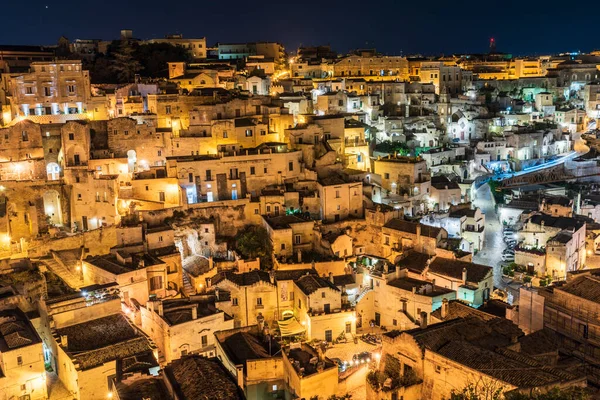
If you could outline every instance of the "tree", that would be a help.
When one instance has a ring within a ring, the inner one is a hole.
[[[452,390],[449,400],[499,400],[503,398],[502,392],[504,388],[502,383],[495,379],[480,377],[476,382],[472,382],[460,390]]]
[[[143,68],[140,63],[134,56],[134,50],[128,42],[123,42],[118,51],[112,54],[113,58],[111,65],[111,69],[117,74],[118,80],[122,83],[127,83],[132,82],[135,75],[138,72]]]
[[[143,68],[141,74],[142,76],[154,78],[168,78],[168,62],[190,62],[191,58],[186,48],[180,46],[176,46],[166,43],[152,43],[141,45],[136,47],[134,56],[139,62]]]
[[[272,266],[272,259],[273,247],[268,233],[265,228],[262,227],[249,225],[238,235],[235,245],[237,251],[246,259],[251,259],[260,258],[261,268],[264,269],[270,269]]]

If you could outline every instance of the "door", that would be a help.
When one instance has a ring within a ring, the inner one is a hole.
[[[324,312],[327,314],[329,314],[331,310],[330,309],[330,304],[324,304]]]
[[[74,154],[74,164],[75,166],[79,166],[80,164],[80,155],[78,154]]]
[[[325,333],[325,340],[328,342],[332,342],[332,330],[326,330]]]
[[[380,313],[377,313],[376,311],[375,316],[375,324],[376,326],[380,326]]]
[[[89,230],[88,229],[88,221],[87,216],[82,216],[82,229],[85,231]]]
[[[213,195],[212,191],[208,192],[207,193],[207,202],[213,202]]]
[[[236,189],[232,189],[232,200],[237,200],[238,198],[238,193]]]

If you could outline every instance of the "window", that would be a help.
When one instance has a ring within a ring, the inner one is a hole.
[[[300,234],[296,234],[294,237],[294,243],[298,245],[301,244],[301,236]]]
[[[384,176],[385,179],[389,179],[389,173],[385,173]]]
[[[28,133],[26,131],[22,131],[22,140],[23,142],[27,142],[28,140]]]
[[[163,236],[159,236],[158,239],[159,242],[163,242]]]
[[[390,238],[389,236],[385,236],[385,242],[384,240],[385,245],[389,245],[390,243]]]
[[[302,302],[300,298],[298,301],[298,308],[301,309],[302,307]]]
[[[395,319],[393,319],[392,324],[393,322],[393,326],[397,326],[397,320]]]
[[[33,88],[31,87],[26,87],[26,94],[33,94]]]
[[[239,299],[235,298],[230,299],[232,300],[232,304],[233,306],[237,306],[238,304],[238,300]]]
[[[321,292],[321,297],[323,298],[327,297],[326,296],[325,292]]]
[[[171,114],[171,107],[172,106],[169,105],[165,106],[165,114]]]
[[[227,131],[223,131],[223,138],[228,138],[228,134]]]
[[[345,332],[347,333],[351,333],[352,329],[352,324],[350,322],[346,322],[345,327]]]
[[[74,133],[69,133],[68,136],[70,141],[73,141],[74,139]]]
[[[261,297],[257,297],[256,300],[256,304],[258,305],[262,305],[262,299]]]
[[[44,94],[46,97],[50,97],[51,95],[51,88],[49,87],[44,87]]]
[[[245,136],[248,137],[252,137],[253,135],[253,133],[251,129],[247,129],[245,132]]]
[[[266,131],[265,130],[261,130],[260,133],[261,136],[265,136],[266,135]]]
[[[155,276],[150,279],[150,290],[153,291],[159,290],[163,288],[162,277],[163,276]]]
[[[157,151],[157,156],[160,156],[158,157],[162,156],[162,151],[160,150]]]
[[[335,192],[335,198],[340,198],[340,192],[341,191],[337,190]]]
[[[282,242],[281,246],[281,250],[285,250],[286,247],[284,242],[283,244]]]
[[[294,169],[293,161],[290,161],[288,165],[288,167],[289,171],[293,171]]]
[[[204,347],[208,346],[208,336],[206,335],[202,335],[201,338],[202,347]]]
[[[19,366],[23,365],[23,361],[22,356],[18,356],[17,359],[17,363]]]
[[[159,192],[159,201],[164,202],[165,202],[165,192],[161,192],[163,191]]]
[[[78,201],[82,200],[82,195],[83,194],[79,193],[77,195],[77,200],[80,200]]]
[[[255,167],[253,166],[251,167],[250,168],[250,175],[255,175]]]
[[[76,91],[75,86],[76,85],[69,85],[67,86],[69,95],[74,95]]]

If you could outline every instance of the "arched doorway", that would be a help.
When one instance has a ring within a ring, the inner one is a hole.
[[[54,190],[50,190],[45,192],[43,196],[44,210],[48,223],[52,225],[58,226],[62,226],[63,224],[61,205],[59,193]]]
[[[58,164],[54,162],[48,163],[48,164],[46,168],[47,170],[47,180],[52,180],[50,181],[58,180],[60,177],[60,168]]]
[[[128,171],[129,173],[133,173],[135,170],[135,168],[137,160],[136,151],[134,150],[130,150],[127,152],[128,164]]]

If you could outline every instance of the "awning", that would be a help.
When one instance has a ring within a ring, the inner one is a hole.
[[[303,326],[297,321],[295,317],[293,317],[285,320],[278,321],[278,323],[281,334],[282,337],[286,336],[290,336],[297,335],[302,333],[307,329]]]

